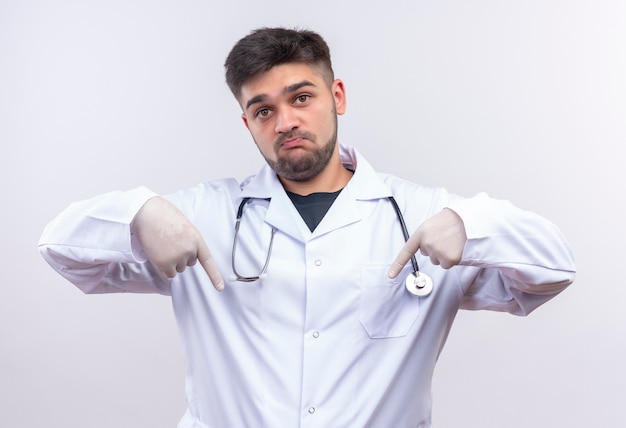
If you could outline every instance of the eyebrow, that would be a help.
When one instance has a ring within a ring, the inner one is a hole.
[[[295,92],[303,87],[312,86],[316,86],[314,83],[307,80],[303,80],[303,81],[292,84],[283,88],[282,93],[287,94]],[[251,105],[264,102],[268,98],[267,94],[260,94],[251,98],[246,104],[246,109],[248,109]]]

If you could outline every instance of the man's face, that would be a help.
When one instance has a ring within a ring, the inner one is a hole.
[[[323,171],[333,156],[338,155],[336,148],[337,136],[337,115],[345,112],[345,92],[342,81],[336,80],[329,86],[319,69],[299,62],[276,66],[242,86],[239,101],[243,110],[242,118],[263,156],[279,177],[289,180],[301,182],[311,180]]]

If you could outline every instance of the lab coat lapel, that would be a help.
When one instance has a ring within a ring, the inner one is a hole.
[[[295,239],[305,243],[311,235],[311,233],[308,227],[282,187],[277,191],[272,198],[265,219],[266,222],[280,231],[289,235]]]
[[[349,188],[347,186],[338,196],[320,223],[313,232],[311,237],[313,238],[333,231],[340,228],[356,222],[362,220],[362,215],[358,208],[357,201]]]
[[[273,170],[266,164],[258,174],[245,182],[242,191],[242,197],[261,198],[270,199],[268,210],[265,218],[265,222],[280,231],[300,241],[304,242],[310,237],[311,233],[293,204],[287,195],[282,185]]]
[[[340,145],[340,156],[345,167],[354,171],[353,177],[339,195],[324,218],[314,231],[312,237],[319,236],[361,220],[369,214],[367,210],[372,208],[371,204],[363,204],[362,201],[374,200],[391,196],[390,190],[381,179],[371,166],[355,149]]]

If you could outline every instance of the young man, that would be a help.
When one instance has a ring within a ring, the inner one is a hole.
[[[226,79],[242,110],[242,119],[268,165],[239,185],[234,179],[209,182],[161,198],[144,188],[107,194],[70,206],[47,227],[40,241],[41,254],[59,272],[86,292],[155,292],[171,296],[186,353],[188,409],[178,427],[431,427],[431,381],[436,360],[459,308],[496,310],[525,315],[560,292],[573,281],[575,269],[571,250],[556,227],[543,218],[482,194],[468,199],[375,172],[355,149],[337,144],[337,117],[347,109],[344,82],[334,78],[327,44],[314,32],[262,28],[239,40],[226,60]],[[405,244],[404,224],[413,233]],[[416,260],[408,261],[419,250]]]

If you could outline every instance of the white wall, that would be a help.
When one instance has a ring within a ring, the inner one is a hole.
[[[359,2],[321,1],[124,1],[0,0],[0,256],[2,297],[0,301],[0,427],[174,427],[184,408],[183,366],[176,330],[167,297],[134,295],[84,296],[50,269],[37,254],[36,243],[45,224],[70,202],[115,189],[126,189],[143,184],[163,194],[208,179],[229,176],[241,178],[256,171],[262,161],[240,122],[238,107],[224,85],[222,62],[233,43],[255,27],[280,25],[312,28],[325,36],[333,51],[336,74],[346,81],[349,111],[340,121],[340,141],[357,146],[378,169],[470,196],[482,190],[544,215],[560,225],[576,252],[579,272],[575,285],[527,318],[476,312],[460,314],[436,372],[434,417],[438,427],[626,427],[626,417],[621,407],[626,398],[624,280],[624,146],[626,142],[626,6],[622,0],[463,0]]]

